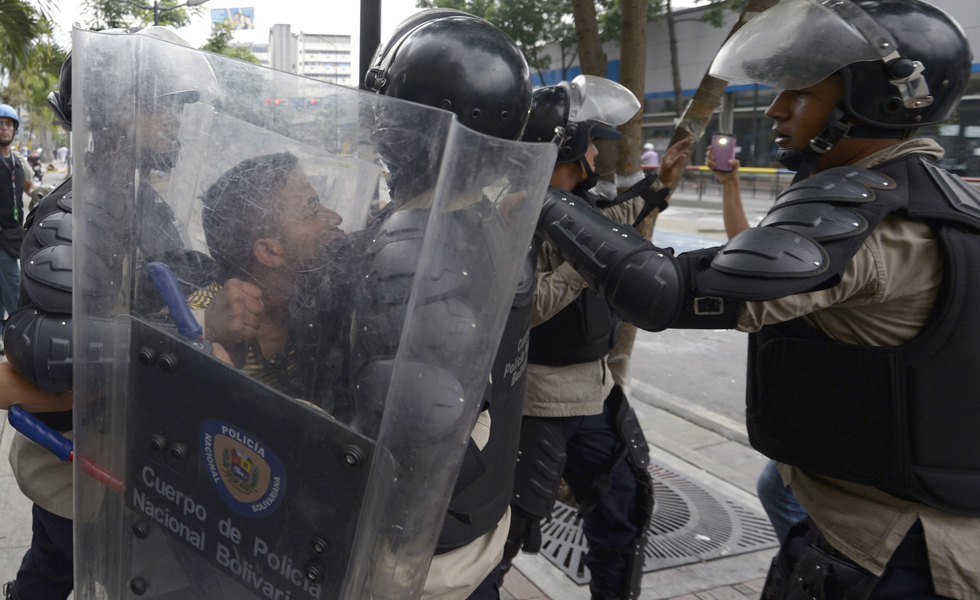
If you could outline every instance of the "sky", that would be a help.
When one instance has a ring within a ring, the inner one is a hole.
[[[204,4],[205,13],[194,18],[189,26],[178,30],[178,34],[195,47],[202,47],[210,33],[210,8],[255,7],[255,29],[236,32],[235,41],[254,42],[267,41],[269,29],[275,24],[290,23],[293,33],[347,34],[352,36],[352,63],[357,64],[356,57],[359,46],[359,0],[329,0],[325,2],[314,2],[307,0],[242,0],[234,4],[228,0],[210,0]],[[82,12],[82,0],[55,0],[57,12],[53,17],[60,31],[59,40],[67,47],[69,43],[72,24],[77,22],[83,25],[90,18]],[[382,0],[381,40],[387,39],[401,21],[419,10],[415,8],[416,0]],[[675,0],[676,5],[693,5],[693,0]],[[138,0],[145,4],[151,4],[153,0]]]

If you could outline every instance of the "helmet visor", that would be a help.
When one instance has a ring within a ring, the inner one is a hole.
[[[567,84],[569,95],[569,107],[568,122],[596,121],[613,126],[622,125],[635,115],[640,108],[640,103],[632,92],[620,84],[601,77],[580,74]]]
[[[860,31],[837,12],[829,8],[820,0],[784,0],[756,17],[740,29],[722,46],[709,70],[709,75],[734,83],[758,83],[781,89],[798,89],[813,86],[850,63],[881,59],[881,53]]]

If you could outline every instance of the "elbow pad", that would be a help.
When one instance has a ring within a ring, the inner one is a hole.
[[[584,278],[622,319],[644,330],[659,331],[669,328],[730,329],[737,325],[741,302],[730,298],[702,293],[699,283],[701,274],[710,268],[713,260],[719,251],[717,247],[685,253],[676,257],[668,250],[659,249],[630,226],[617,224],[569,193],[553,188],[548,191],[538,227],[545,237]]]
[[[613,222],[578,197],[563,190],[550,188],[538,224],[542,234],[583,277],[622,319],[644,330],[659,331],[670,326],[683,307],[686,278],[678,261],[669,253],[657,248],[631,227]]]

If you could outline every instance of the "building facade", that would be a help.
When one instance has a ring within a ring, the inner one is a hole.
[[[351,40],[349,35],[340,35],[305,33],[292,33],[290,24],[277,24],[270,28],[268,44],[235,44],[251,48],[263,65],[274,69],[317,79],[326,82],[349,87],[356,84],[356,78],[352,78]]]
[[[247,48],[254,54],[259,61],[259,65],[266,67],[272,67],[269,58],[269,43],[230,42],[228,45],[231,47]]]
[[[919,129],[918,135],[935,139],[946,149],[945,167],[964,176],[980,176],[980,11],[975,0],[928,0],[957,20],[964,29],[974,52],[973,73],[965,96],[956,114],[946,125]],[[723,116],[730,115],[731,131],[738,139],[738,157],[745,166],[776,167],[774,139],[771,129],[772,123],[763,113],[776,95],[776,89],[748,84],[728,86],[725,96],[726,111],[716,112],[695,152],[694,161],[702,165],[706,146],[712,134],[721,131]],[[676,115],[667,24],[662,20],[647,23],[647,45],[643,132],[644,141],[652,142],[661,153],[673,134]],[[700,20],[704,7],[675,12],[679,70],[684,98],[682,104],[686,106],[738,17],[737,13],[729,11],[722,26],[718,28]],[[619,76],[620,49],[617,43],[604,44],[608,62],[607,76],[615,81]],[[535,85],[551,84],[561,80],[561,68],[533,76]],[[561,53],[556,49],[548,48],[552,66],[561,66]],[[581,72],[575,61],[565,75],[569,80]]]

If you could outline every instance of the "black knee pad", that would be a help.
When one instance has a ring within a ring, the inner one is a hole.
[[[526,515],[540,519],[548,516],[553,508],[567,457],[564,433],[564,420],[555,418],[524,417],[522,426],[518,460],[515,471],[515,484],[512,504]]]

